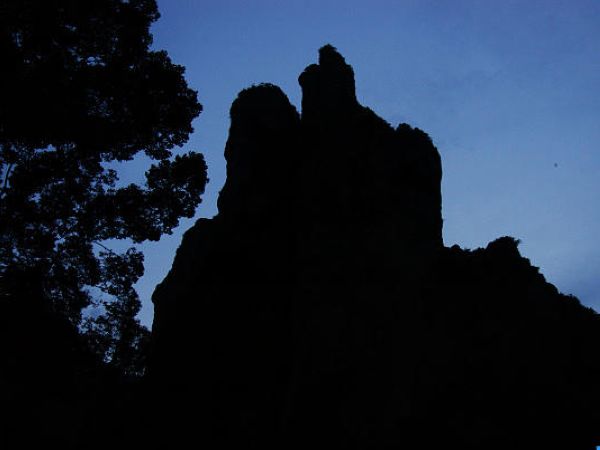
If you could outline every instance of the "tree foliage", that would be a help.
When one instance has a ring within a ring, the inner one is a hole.
[[[193,130],[192,121],[202,111],[195,91],[189,88],[184,77],[184,68],[171,62],[166,52],[151,50],[152,37],[148,28],[159,16],[155,0],[0,0],[0,168],[0,275],[5,278],[15,271],[43,274],[44,293],[55,311],[79,325],[83,309],[92,303],[91,286],[124,302],[113,306],[114,316],[138,313],[139,301],[132,286],[143,273],[143,256],[135,247],[119,254],[102,244],[109,239],[130,239],[135,243],[159,239],[162,234],[171,232],[181,217],[192,217],[207,180],[205,163],[201,154],[191,152],[173,158],[172,149],[185,143]],[[147,170],[145,185],[121,185],[114,162],[131,161],[137,154],[144,154],[156,162]]]

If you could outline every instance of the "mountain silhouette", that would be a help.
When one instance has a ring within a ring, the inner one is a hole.
[[[600,441],[600,324],[597,314],[573,297],[561,294],[518,250],[518,240],[503,236],[481,249],[471,250],[445,246],[442,239],[441,158],[427,133],[403,123],[394,128],[356,100],[353,70],[335,48],[328,44],[319,50],[319,62],[306,68],[299,78],[303,96],[300,115],[279,87],[266,83],[243,90],[231,106],[231,125],[225,151],[228,177],[218,199],[219,212],[213,219],[201,219],[185,234],[172,268],[154,294],[153,352],[149,372],[152,400],[152,443],[161,448],[191,442],[211,448],[229,445],[245,448],[275,444],[282,448],[305,448],[311,444],[334,448],[434,448],[493,449],[546,448],[593,449]]]

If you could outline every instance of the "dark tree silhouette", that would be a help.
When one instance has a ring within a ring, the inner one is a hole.
[[[108,306],[107,317],[87,328],[108,329],[115,340],[103,350],[120,360],[125,357],[123,345],[134,341],[125,325],[140,328],[134,317],[139,309],[139,300],[132,286],[143,273],[143,255],[134,247],[122,253],[111,250],[105,242],[110,239],[130,239],[135,243],[159,239],[162,234],[171,232],[181,217],[192,217],[207,181],[205,161],[200,153],[190,153],[172,158],[172,149],[185,143],[193,129],[191,123],[201,110],[196,93],[186,85],[183,67],[172,63],[166,52],[149,50],[152,38],[148,28],[159,16],[155,0],[106,0],[98,1],[58,0],[3,0],[0,4],[0,154],[0,275],[3,281],[3,299],[16,298],[17,294],[9,290],[11,274],[24,273],[38,277],[42,293],[54,311],[76,325],[80,324],[83,309],[93,303],[93,292],[101,292],[123,304]],[[139,153],[155,162],[147,171],[145,185],[120,184],[115,162],[131,161]],[[96,339],[96,348],[100,348],[101,340]]]
[[[203,156],[195,152],[175,156],[172,149],[186,142],[192,130],[192,121],[202,111],[195,92],[186,85],[183,67],[173,64],[165,51],[151,51],[150,25],[159,17],[155,0],[0,0],[0,285],[0,383],[3,392],[0,419],[0,449],[52,446],[59,448],[105,448],[117,442],[126,448],[129,438],[135,441],[142,400],[138,393],[149,334],[136,318],[141,302],[132,286],[143,273],[143,255],[134,245],[171,232],[181,217],[192,217],[208,180]],[[121,163],[136,159],[136,166],[147,161],[144,185],[126,184],[119,180]],[[95,305],[101,313],[82,323],[83,309]],[[117,251],[111,243],[115,239],[129,241],[131,249]]]

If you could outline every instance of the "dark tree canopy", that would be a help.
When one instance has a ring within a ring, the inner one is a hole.
[[[187,87],[183,67],[172,63],[166,52],[151,50],[152,37],[148,28],[159,16],[155,0],[1,0],[0,5],[0,56],[2,63],[0,74],[0,268],[4,298],[15,297],[7,280],[19,273],[38,274],[44,297],[50,301],[52,309],[76,324],[81,322],[82,309],[92,304],[91,286],[123,302],[112,313],[134,317],[139,309],[139,300],[132,286],[143,273],[143,255],[134,247],[120,254],[107,247],[105,241],[111,239],[130,239],[135,243],[159,239],[162,234],[171,232],[181,217],[192,217],[207,181],[206,166],[202,155],[192,152],[172,158],[172,148],[184,144],[193,130],[192,121],[202,111],[195,91]],[[130,161],[141,152],[156,162],[146,171],[146,185],[122,185],[113,162]]]

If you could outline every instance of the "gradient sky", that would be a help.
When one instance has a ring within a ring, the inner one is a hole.
[[[208,163],[210,182],[196,217],[212,217],[216,212],[216,197],[225,180],[223,151],[229,125],[228,109],[239,91],[255,83],[271,82],[280,86],[297,107],[301,104],[297,77],[306,65],[317,61],[317,49],[328,42],[335,46],[355,69],[358,99],[394,126],[403,121],[427,131],[442,156],[444,244],[476,249],[505,234],[521,239],[521,251],[560,291],[578,296],[583,303],[600,310],[600,38],[600,1],[508,1],[427,1],[327,0],[229,1],[158,0],[162,16],[153,28],[155,49],[167,49],[174,62],[185,66],[188,83],[197,91],[205,110],[194,123],[196,131],[184,149],[203,152]],[[160,242],[142,246],[146,259],[146,274],[136,286],[144,304],[141,317],[144,324],[152,324],[151,292],[168,272],[183,232],[195,222],[186,219],[172,236],[165,236]],[[143,170],[134,163],[127,171],[133,181],[143,181]]]

